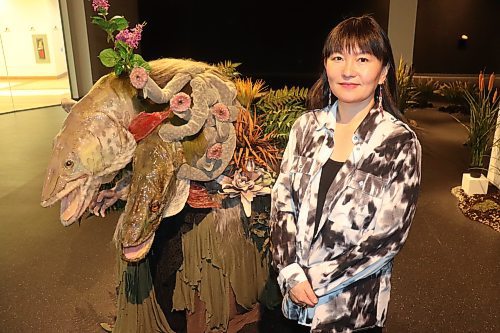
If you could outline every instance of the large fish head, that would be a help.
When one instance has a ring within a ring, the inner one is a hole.
[[[131,102],[116,93],[109,85],[109,79],[99,81],[83,99],[73,106],[60,131],[54,140],[52,153],[42,191],[41,205],[47,207],[61,199],[61,207],[60,220],[63,225],[68,226],[80,218],[88,207],[101,184],[111,181],[117,172],[131,161],[136,144],[132,135],[127,129],[130,122],[126,110],[131,107]],[[107,99],[101,96],[107,92]]]
[[[143,258],[148,252],[152,244],[155,232],[160,224],[165,208],[179,195],[176,174],[179,167],[183,162],[183,154],[179,143],[171,142],[165,142],[158,136],[157,131],[138,144],[134,157],[133,168],[133,173],[130,190],[126,206],[120,220],[117,238],[123,249],[124,259],[128,261],[137,261]],[[178,201],[177,206],[183,207],[187,197]]]

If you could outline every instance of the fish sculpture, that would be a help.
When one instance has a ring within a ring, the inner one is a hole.
[[[70,110],[61,130],[55,138],[52,154],[42,192],[41,206],[47,207],[61,201],[60,220],[66,227],[78,220],[89,209],[97,215],[103,215],[106,208],[129,191],[129,187],[120,185],[121,191],[109,190],[99,193],[100,186],[113,180],[117,173],[128,165],[136,153],[135,168],[130,186],[135,187],[134,196],[139,196],[139,189],[156,185],[147,182],[146,171],[160,164],[140,165],[151,159],[149,154],[163,154],[165,166],[155,177],[164,187],[158,193],[166,199],[158,205],[158,216],[168,216],[186,203],[188,193],[186,184],[191,180],[208,181],[217,178],[225,169],[231,160],[236,144],[234,125],[240,106],[236,98],[236,86],[214,67],[208,64],[191,60],[165,58],[149,62],[152,68],[143,90],[134,88],[127,77],[110,74],[100,79],[83,99],[76,103],[62,103],[65,109]],[[129,250],[128,260],[136,261],[143,257],[151,244],[158,221],[145,225],[132,221],[132,216],[139,216],[141,204],[138,198],[133,198],[121,219],[116,233],[124,251]],[[168,110],[171,102],[179,94],[188,95],[191,101],[188,110],[174,111],[167,117],[154,118],[162,120],[157,129],[150,134],[150,129],[138,136],[131,132],[130,126],[139,114]],[[146,142],[138,152],[135,138],[139,138]],[[183,198],[184,202],[173,204],[174,198]],[[181,187],[183,196],[168,195],[180,192]],[[138,245],[141,249],[136,253]]]
[[[158,227],[163,218],[177,214],[188,201],[191,182],[210,182],[219,177],[231,162],[236,144],[235,123],[241,106],[237,102],[235,85],[214,67],[205,63],[181,59],[162,59],[150,62],[151,68],[146,85],[141,89],[134,88],[127,77],[118,77],[113,74],[102,77],[80,102],[63,104],[64,108],[70,110],[61,130],[55,139],[53,150],[42,192],[42,206],[46,207],[61,201],[60,220],[65,227],[75,222],[88,210],[102,216],[106,208],[128,193],[126,206],[118,221],[114,237],[121,256],[120,306],[116,332],[127,331],[131,327],[145,327],[144,332],[158,330],[171,332],[158,306],[148,269],[148,255]],[[260,254],[245,237],[243,232],[232,234],[232,244],[248,243],[245,248],[236,247],[242,252],[230,262],[245,260],[251,263],[244,269],[234,269],[240,265],[227,264],[227,256],[220,255],[220,265],[214,265],[202,257],[204,272],[221,279],[220,286],[229,286],[235,271],[249,272],[255,285],[249,289],[256,291],[248,294],[249,284],[242,285],[234,291],[236,302],[250,307],[255,303],[265,281],[267,264],[261,262]],[[203,312],[189,302],[184,304],[183,300],[192,299],[192,282],[199,279],[190,277],[181,281],[174,309]],[[226,305],[208,310],[204,323],[213,312],[218,314],[213,326],[229,327],[229,303],[237,308],[229,293],[221,299],[219,294],[214,297]],[[131,161],[132,169],[128,186],[121,182],[114,188],[99,192],[101,185],[113,180],[119,171],[124,169]],[[173,108],[172,104],[180,96],[190,103],[188,109]],[[142,314],[154,315],[149,327],[143,326]],[[187,246],[189,239],[199,237],[197,232],[189,232],[191,236],[181,241]],[[201,292],[210,291],[209,280],[204,279]],[[170,110],[172,114],[143,115]],[[235,222],[239,221],[240,213],[234,214]],[[233,226],[243,229],[238,223],[228,223]],[[197,198],[204,192],[197,188]],[[228,209],[221,216],[230,214]],[[181,279],[178,271],[175,279]],[[150,128],[152,121],[156,127]],[[135,123],[134,119],[142,114]]]
[[[137,92],[130,84],[126,78],[119,78],[111,74],[99,79],[87,95],[77,103],[70,106],[71,109],[54,141],[52,153],[42,191],[41,206],[46,207],[52,205],[60,200],[60,221],[65,226],[69,226],[80,218],[86,210],[102,184],[111,181],[119,170],[123,169],[131,160],[136,147],[136,142],[128,129],[129,124],[138,112],[134,104],[137,97]]]
[[[158,134],[159,127],[138,144],[133,159],[133,169],[130,187],[126,205],[118,223],[115,235],[116,243],[122,246],[124,259],[128,261],[133,262],[143,259],[148,252],[154,239],[154,234],[163,218],[177,214],[183,208],[189,194],[189,180],[178,179],[176,175],[180,167],[184,162],[184,156],[181,142],[165,142]]]

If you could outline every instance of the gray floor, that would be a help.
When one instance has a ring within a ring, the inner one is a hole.
[[[463,143],[466,139],[466,133],[463,127],[447,114],[430,109],[410,111],[407,116],[418,121],[420,129],[418,133],[423,149],[423,169],[422,190],[415,219],[406,244],[395,263],[392,298],[387,325],[389,333],[410,332],[478,332],[500,332],[500,234],[487,226],[471,221],[464,217],[457,207],[457,202],[450,192],[451,188],[460,185],[462,175],[468,164],[468,160]]]
[[[39,204],[40,192],[53,138],[59,129],[65,115],[58,107],[0,115],[0,332],[100,332],[98,322],[110,320],[114,311],[114,252],[110,241],[117,218],[115,214],[105,219],[91,218],[81,224],[65,228],[58,221],[58,207],[42,208]],[[461,175],[468,163],[463,145],[466,132],[449,116],[431,109],[409,111],[409,117],[417,120],[420,127],[419,136],[423,146],[423,186],[416,218],[406,245],[396,260],[394,273],[392,298],[387,323],[387,333],[417,332],[500,332],[500,234],[485,226],[467,219],[458,211],[456,199],[450,193],[451,188],[460,184]]]
[[[109,319],[113,312],[114,256],[111,240],[116,218],[102,219],[92,218],[81,224],[65,228],[59,223],[58,206],[43,209],[39,204],[42,184],[51,148],[52,139],[58,131],[66,114],[59,107],[0,115],[0,296],[0,332],[101,332],[98,322]]]

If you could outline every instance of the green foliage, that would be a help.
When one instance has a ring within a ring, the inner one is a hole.
[[[263,259],[270,256],[270,228],[269,223],[270,215],[271,199],[269,195],[257,196],[253,199],[252,206],[252,213],[251,217],[246,217],[243,213],[242,217],[244,221],[244,229],[246,234],[254,243],[261,254]]]
[[[105,49],[100,52],[99,56],[98,56],[102,63],[105,67],[114,67],[118,62],[121,58],[119,54],[109,47],[108,49]]]
[[[284,88],[276,90],[270,90],[256,103],[256,107],[259,113],[262,114],[264,128],[266,133],[273,133],[273,136],[277,141],[280,146],[284,147],[287,143],[290,130],[296,119],[306,111],[306,101],[308,92],[308,88],[294,87],[289,88],[285,86]]]
[[[242,105],[250,112],[255,112],[259,119],[265,134],[272,133],[272,136],[282,148],[287,144],[289,133],[294,122],[300,115],[306,111],[306,101],[309,89],[301,87],[286,87],[276,90],[270,89],[269,91],[263,80],[253,80],[250,78],[240,78],[241,74],[236,69],[242,63],[236,63],[226,60],[227,61],[217,63],[216,67],[229,78],[235,81],[238,93],[238,99]]]
[[[99,11],[97,14],[101,16],[93,16],[90,21],[95,24],[104,30],[107,34],[107,41],[110,42],[114,40],[113,33],[119,31],[123,30],[127,28],[129,24],[127,20],[122,16],[115,16],[108,20],[106,18],[107,12],[103,11]]]
[[[469,104],[465,97],[465,91],[470,95],[474,95],[478,93],[477,86],[473,84],[470,84],[464,81],[454,81],[447,83],[442,83],[439,87],[437,91],[438,95],[442,96],[449,105],[448,109],[459,111],[465,113],[469,113]]]
[[[282,149],[286,146],[291,128],[296,119],[306,111],[306,103],[308,92],[307,88],[293,86],[289,88],[286,86],[280,89],[274,90],[268,88],[263,80],[254,80],[250,78],[240,78],[241,74],[236,69],[242,63],[235,63],[227,60],[223,62],[219,62],[216,66],[223,74],[234,81],[238,92],[238,100],[244,108],[251,112],[255,112],[266,135],[272,133],[272,137]]]
[[[463,93],[465,98],[468,103],[470,108],[470,123],[467,127],[469,131],[468,143],[471,150],[471,166],[483,168],[483,158],[488,149],[491,148],[493,136],[497,127],[497,123],[499,108],[499,97],[497,91],[493,91],[493,86],[495,77],[492,73],[489,80],[488,89],[484,89],[484,76],[482,72],[479,77],[479,89],[476,94],[464,89]]]
[[[438,92],[440,87],[440,83],[431,78],[426,79],[414,79],[415,91],[418,93],[415,98],[417,108],[418,107],[425,107],[432,106],[431,102],[435,97]]]
[[[241,63],[234,63],[228,60],[227,60],[223,62],[219,62],[219,63],[215,65],[219,70],[221,72],[227,77],[232,80],[240,76],[242,74],[237,71],[237,67],[241,65]]]
[[[143,67],[148,71],[152,70],[150,66],[139,54],[134,54],[134,48],[138,46],[129,42],[130,45],[120,40],[117,40],[116,36],[121,32],[132,34],[135,34],[136,39],[135,43],[138,43],[142,29],[145,24],[135,26],[137,27],[131,31],[128,31],[129,22],[122,16],[115,16],[110,19],[107,18],[107,10],[99,9],[97,12],[98,16],[93,16],[90,21],[104,30],[107,34],[107,42],[113,44],[113,48],[108,48],[101,51],[98,57],[104,66],[113,69],[116,75],[129,72],[135,67]]]
[[[397,85],[397,96],[396,100],[397,106],[400,112],[404,113],[406,109],[415,106],[417,103],[416,98],[419,94],[414,85],[413,80],[414,71],[412,66],[407,65],[401,57],[399,63],[396,73]]]

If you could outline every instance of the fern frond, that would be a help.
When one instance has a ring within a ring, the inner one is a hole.
[[[307,98],[308,88],[294,87],[289,88],[285,86],[284,88],[276,90],[271,90],[258,102],[256,106],[262,119],[262,123],[266,133],[273,133],[272,137],[277,141],[280,146],[284,146],[288,139],[288,135],[293,124],[300,115],[306,111],[305,103]]]
[[[229,60],[225,60],[225,61],[217,63],[215,66],[217,67],[220,72],[230,79],[233,80],[240,76],[242,74],[237,71],[237,67],[241,65],[241,63],[233,63],[233,62]]]

